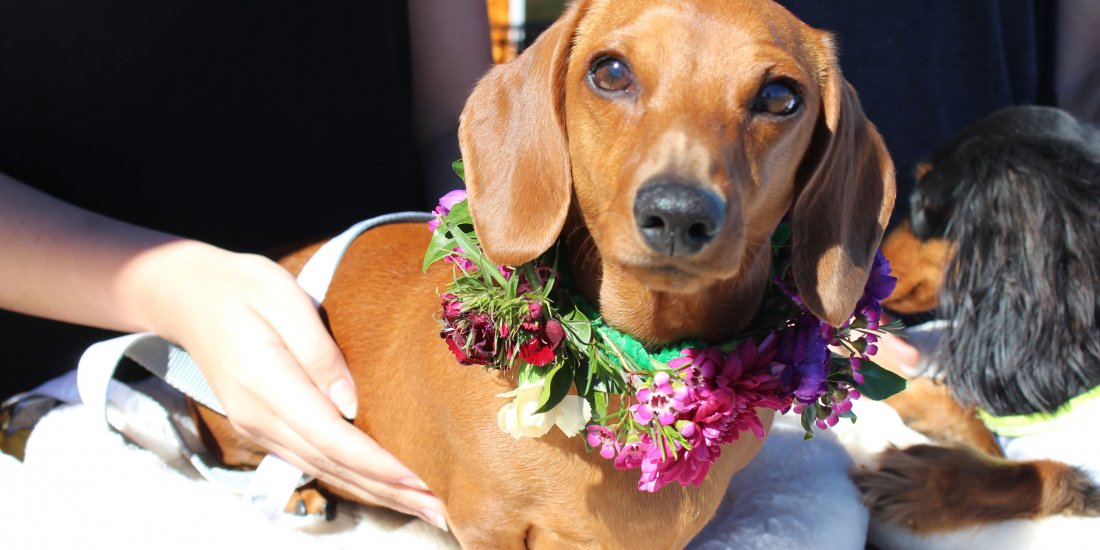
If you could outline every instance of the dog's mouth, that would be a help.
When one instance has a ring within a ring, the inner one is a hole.
[[[726,269],[713,269],[709,266],[698,265],[694,262],[681,260],[674,262],[644,263],[624,263],[620,264],[624,271],[648,288],[655,291],[681,293],[696,293],[720,280],[726,279],[734,275],[734,270]]]

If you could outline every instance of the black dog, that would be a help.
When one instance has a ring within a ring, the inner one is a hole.
[[[941,316],[955,324],[938,349],[937,361],[947,381],[962,402],[974,403],[996,416],[1053,411],[1070,399],[1100,385],[1100,163],[1100,135],[1060,109],[1028,106],[1004,109],[964,130],[931,158],[930,168],[911,197],[911,228],[918,238],[940,237],[954,243],[955,251],[946,271],[940,305]]]
[[[978,406],[987,425],[998,435],[1009,461],[981,455],[970,449],[924,446],[888,451],[880,457],[879,470],[853,474],[874,514],[882,520],[902,523],[919,532],[941,531],[992,521],[1057,514],[1100,515],[1099,463],[1077,456],[1098,438],[1072,433],[1072,443],[1057,442],[1059,425],[1081,421],[1068,416],[1083,403],[1100,411],[1100,370],[1100,134],[1059,109],[1041,107],[1015,107],[1001,111],[965,129],[932,157],[911,198],[910,227],[919,240],[942,239],[951,244],[939,303],[941,317],[951,322],[932,360],[959,403]],[[1028,424],[1029,435],[1004,426]]]

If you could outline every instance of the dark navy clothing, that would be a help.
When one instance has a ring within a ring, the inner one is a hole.
[[[123,220],[242,251],[257,251],[332,234],[372,214],[428,207],[419,182],[411,129],[408,24],[404,0],[298,2],[277,0],[243,2],[116,0],[23,0],[0,3],[0,171],[72,203]],[[29,387],[50,372],[72,369],[82,348],[106,333],[0,312],[0,396]]]
[[[429,207],[418,177],[410,123],[410,87],[407,13],[404,0],[298,2],[274,0],[260,2],[121,0],[18,0],[0,3],[0,171],[70,202],[120,219],[239,250],[258,251],[335,232],[358,220],[381,212]],[[859,92],[868,116],[882,130],[899,170],[898,219],[905,214],[914,163],[957,130],[1004,106],[1037,101],[1042,42],[1036,0],[925,0],[909,2],[874,0],[779,0],[811,25],[837,32],[843,71]],[[0,395],[28,388],[48,375],[74,367],[80,350],[106,333],[0,312]]]
[[[898,201],[893,220],[901,220],[908,212],[907,198],[914,182],[913,172],[917,162],[930,156],[939,145],[964,127],[1006,106],[1038,103],[1042,98],[1049,39],[1046,19],[1050,3],[1032,0],[934,0],[906,1],[858,0],[777,0],[813,27],[834,31],[837,38],[842,72],[858,93],[868,118],[881,130],[898,170]]]

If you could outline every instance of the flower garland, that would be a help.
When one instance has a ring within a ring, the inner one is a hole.
[[[700,341],[686,341],[651,352],[636,340],[607,326],[583,297],[564,289],[561,280],[568,275],[555,249],[520,267],[493,265],[481,251],[463,191],[453,191],[442,198],[429,227],[433,232],[423,269],[440,260],[454,264],[455,279],[442,294],[441,336],[460,364],[516,371],[518,389],[497,396],[514,398],[499,411],[498,426],[515,437],[540,437],[555,425],[570,437],[583,431],[588,446],[620,469],[640,469],[639,490],[655,492],[671,481],[697,488],[721,453],[722,445],[738,440],[744,431],[762,439],[766,433],[756,408],[799,413],[808,439],[814,426],[823,431],[845,417],[854,421],[851,401],[863,395],[880,400],[905,388],[904,380],[869,360],[877,350],[877,336],[896,327],[879,325],[881,303],[897,283],[884,256],[877,252],[866,288],[850,320],[839,328],[818,320],[805,307],[792,283],[789,255],[790,227],[783,222],[772,237],[773,282],[756,317],[742,336],[716,347]],[[829,353],[829,345],[848,350],[847,358]]]

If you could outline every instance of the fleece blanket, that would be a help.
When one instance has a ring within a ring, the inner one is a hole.
[[[105,430],[88,406],[77,404],[59,407],[43,418],[30,437],[24,463],[0,453],[0,546],[7,548],[254,548],[274,549],[393,548],[411,549],[458,548],[454,538],[416,519],[382,509],[341,503],[335,521],[284,516],[273,521],[261,516],[235,495],[202,479],[182,461],[162,458],[117,432]],[[927,538],[919,538],[900,530],[868,524],[868,515],[846,473],[851,466],[870,462],[874,453],[888,445],[907,445],[924,439],[906,428],[889,407],[864,400],[857,403],[858,423],[840,426],[805,442],[796,417],[778,417],[760,455],[734,478],[717,515],[689,547],[703,549],[864,548],[868,541],[878,548],[1043,548],[1085,540],[1085,536],[1100,534],[1100,522],[1072,518],[1054,518],[1039,522],[1023,521]]]

